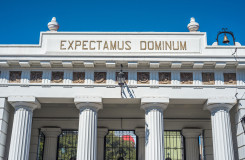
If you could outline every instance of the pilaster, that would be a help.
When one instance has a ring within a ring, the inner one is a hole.
[[[98,133],[97,138],[98,136],[97,147],[97,152],[98,150],[97,156],[97,160],[104,160],[104,139],[108,132],[108,129],[106,128],[98,128]]]
[[[29,159],[32,160],[32,159],[35,160],[37,159],[38,153],[39,137],[39,129],[37,128],[32,128],[31,133],[30,149],[29,154]]]
[[[138,159],[141,160],[145,160],[145,128],[136,128],[135,131],[135,133],[138,137]]]
[[[201,129],[184,129],[183,128],[182,133],[185,138],[186,157],[186,159],[191,160],[199,160],[199,148],[198,137],[201,135],[202,131]]]
[[[41,132],[43,132],[45,136],[45,140],[44,153],[44,159],[47,160],[52,160],[56,159],[57,147],[57,141],[58,137],[61,133],[61,129],[59,128],[41,128]]]

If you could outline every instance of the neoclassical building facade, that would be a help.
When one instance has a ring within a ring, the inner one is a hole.
[[[61,32],[57,31],[59,27],[54,17],[48,26],[50,31],[41,32],[39,45],[0,45],[0,160],[74,160],[181,160],[240,160],[245,159],[245,137],[241,122],[245,110],[245,47],[235,41],[235,45],[220,45],[216,42],[212,45],[207,45],[206,33],[198,31],[199,26],[193,18],[188,26],[189,32]],[[122,78],[119,72],[124,73]],[[123,80],[122,85],[117,84]]]

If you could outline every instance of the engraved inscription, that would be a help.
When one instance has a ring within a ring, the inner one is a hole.
[[[63,80],[64,72],[52,72],[52,76],[51,83],[63,83]]]
[[[202,83],[205,85],[214,85],[215,84],[214,73],[210,72],[203,72],[202,75]]]
[[[30,83],[41,83],[42,81],[42,73],[44,72],[38,71],[33,71],[32,73],[31,71],[30,78]]]
[[[20,83],[21,81],[21,73],[23,72],[19,71],[10,71],[9,79],[9,83]]]
[[[236,73],[224,73],[224,84],[231,85],[233,85],[237,83],[236,78]]]
[[[132,48],[132,46],[139,46],[138,50],[153,50],[160,51],[158,50],[165,51],[173,51],[180,50],[178,51],[187,50],[187,43],[188,42],[179,40],[175,41],[169,40],[164,41],[154,40],[148,41],[142,40],[135,42],[137,44],[133,44],[132,45],[133,41],[127,40],[120,41],[116,40],[61,40],[59,46],[60,50],[70,50],[68,51],[76,50],[80,50],[84,51],[91,50],[103,51],[108,50],[106,51],[115,50],[124,50],[124,51],[133,49]]]
[[[84,83],[85,81],[85,72],[73,72],[73,83]]]
[[[128,72],[123,72],[124,74],[125,80],[127,84],[128,82]],[[116,74],[116,82],[118,82],[118,76],[119,72],[114,73]]]
[[[150,77],[149,74],[150,76],[149,72],[138,72],[137,75],[137,83],[140,84],[149,84],[150,83],[149,78]]]
[[[180,73],[181,83],[182,84],[193,84],[193,74],[192,73],[188,73],[182,72],[184,73]]]
[[[169,72],[159,72],[159,84],[171,84],[171,73]]]
[[[94,72],[94,83],[100,84],[105,83],[106,83],[106,72]]]

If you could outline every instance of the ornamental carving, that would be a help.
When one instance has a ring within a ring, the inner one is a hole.
[[[224,84],[232,85],[237,83],[236,78],[236,73],[224,73]]]
[[[51,81],[53,83],[63,83],[64,72],[52,72],[52,76]]]
[[[106,72],[94,72],[94,82],[100,84],[102,83],[106,83]]]
[[[193,84],[193,74],[191,73],[180,73],[181,83],[182,84]]]
[[[23,72],[19,71],[10,71],[9,82],[10,83],[20,83],[21,81],[21,73]]]
[[[85,72],[73,72],[73,83],[84,83],[85,81]]]
[[[171,84],[171,73],[169,72],[159,72],[159,84]]]
[[[215,83],[214,73],[210,72],[205,72],[207,73],[202,73],[202,81],[204,85],[214,85]]]
[[[149,72],[138,72],[137,75],[137,83],[140,84],[149,84],[150,83],[149,79],[150,75]]]
[[[41,83],[42,81],[42,76],[43,72],[39,71],[33,71],[32,73],[31,71],[30,78],[30,83]]]
[[[128,81],[128,72],[123,72],[124,74],[125,80],[127,84]],[[118,82],[118,76],[119,72],[116,72],[116,76],[115,76],[116,78],[116,82]]]

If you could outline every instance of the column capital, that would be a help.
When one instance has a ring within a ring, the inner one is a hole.
[[[97,131],[98,137],[103,138],[105,137],[108,132],[108,128],[97,128]]]
[[[145,128],[135,128],[135,134],[139,137],[145,137]]]
[[[43,132],[43,134],[47,137],[52,137],[57,138],[61,133],[61,128],[41,128],[41,132]]]
[[[39,102],[36,98],[37,97],[31,96],[10,96],[8,97],[8,101],[14,108],[18,108],[25,107],[30,108],[32,110],[36,109],[41,108],[41,106]]]
[[[75,97],[74,100],[75,104],[78,109],[87,108],[91,108],[96,110],[97,112],[98,110],[103,108],[102,102],[102,98],[101,97],[85,96],[78,96],[80,97]]]
[[[182,135],[186,138],[198,138],[202,133],[202,129],[195,129],[186,128],[182,129]]]
[[[204,107],[204,109],[206,109],[212,112],[216,110],[225,109],[223,110],[229,111],[237,102],[237,100],[235,98],[231,97],[217,97],[215,98],[209,98],[206,103]]]
[[[169,103],[169,98],[163,97],[143,97],[141,100],[141,108],[145,110],[151,108],[158,108],[163,110],[164,111],[167,107]]]

